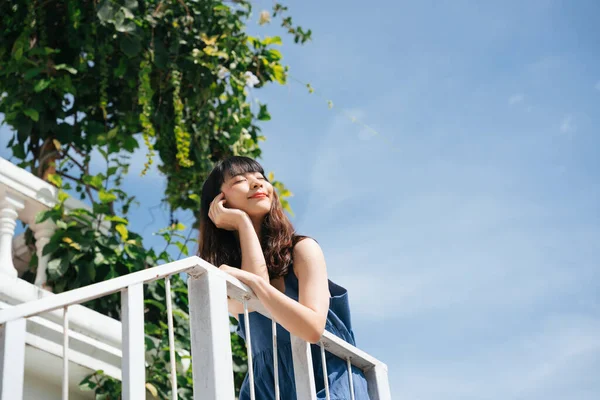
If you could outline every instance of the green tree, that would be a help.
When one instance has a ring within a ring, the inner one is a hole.
[[[282,45],[281,37],[249,37],[244,28],[252,18],[250,1],[182,0],[18,0],[0,3],[0,112],[14,133],[8,145],[20,166],[61,188],[59,205],[39,215],[37,220],[53,219],[58,229],[43,253],[52,255],[48,270],[49,283],[57,293],[173,260],[167,250],[174,245],[186,256],[189,240],[180,233],[185,227],[175,222],[159,232],[167,246],[160,252],[145,247],[141,237],[130,229],[127,214],[135,200],[121,188],[123,176],[128,173],[129,155],[143,143],[147,150],[146,170],[158,156],[167,184],[164,200],[172,210],[199,210],[201,185],[216,162],[233,154],[260,158],[260,122],[271,119],[266,104],[248,102],[248,88],[259,89],[270,82],[286,84],[287,70],[277,46]],[[168,360],[165,337],[164,281],[146,285],[146,346],[156,359],[147,372],[148,390],[166,399],[171,388],[166,375]],[[178,363],[188,356],[184,350],[189,348],[187,290],[182,277],[172,277]],[[276,17],[296,43],[305,43],[312,33],[294,25],[286,7],[276,2],[272,10],[259,13],[261,25]],[[82,387],[95,390],[98,398],[117,398],[121,386],[99,372],[85,380]],[[245,350],[239,338],[232,336],[237,388],[245,372]],[[120,314],[118,297],[113,296],[88,303],[90,307],[118,319]],[[64,202],[69,195],[78,195],[92,204],[92,210],[65,211]],[[180,398],[191,397],[191,370],[179,374]],[[105,172],[90,173],[91,153],[97,149],[107,163]],[[286,198],[293,194],[271,176],[285,209],[293,213]],[[38,263],[34,256],[30,276]],[[104,233],[101,224],[109,224]]]

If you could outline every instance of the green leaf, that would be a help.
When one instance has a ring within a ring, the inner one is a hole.
[[[145,346],[147,351],[155,349],[157,347],[153,339],[149,337],[145,337]]]
[[[125,225],[123,224],[119,224],[115,226],[115,228],[120,235],[124,241],[126,241],[128,237],[128,231]]]
[[[273,67],[273,69],[274,77],[276,81],[282,85],[286,83],[286,78],[285,71],[282,65],[278,64]]]
[[[128,225],[128,220],[124,218],[117,216],[107,216],[106,219],[108,221],[118,222],[123,224]]]
[[[61,203],[63,202],[70,197],[69,194],[63,191],[59,191],[58,195],[58,199]],[[63,188],[67,190],[67,185],[69,189],[70,187],[71,186],[67,183]]]
[[[96,276],[96,269],[94,265],[87,263],[88,264],[81,265],[80,268],[80,277],[82,284],[89,284],[93,282],[95,280]]]
[[[60,242],[51,240],[49,243],[44,246],[42,253],[43,256],[54,253],[60,246]]]
[[[115,15],[115,19],[114,24],[115,28],[118,32],[122,32],[126,33],[133,32],[136,28],[136,24],[130,20],[134,18],[134,14],[125,7],[121,7],[119,11]]]
[[[89,375],[80,382],[79,385],[80,390],[85,391],[90,391],[95,389],[97,385],[92,379],[93,375]]]
[[[113,70],[113,73],[116,78],[120,78],[124,76],[127,69],[127,62],[125,58],[121,58],[119,62],[119,63],[118,67]]]
[[[149,322],[145,324],[145,328],[146,334],[151,335],[158,335],[162,333],[161,329],[155,324]]]
[[[120,10],[123,14],[125,18],[130,19],[134,19],[135,17],[133,13],[127,8],[126,7],[122,7]]]
[[[188,249],[186,245],[180,242],[176,242],[174,243],[184,255],[188,256],[189,254]]]
[[[58,187],[61,187],[62,185],[62,178],[60,175],[56,174],[49,174],[47,177],[48,181],[54,185]]]
[[[107,261],[103,254],[99,251],[98,251],[95,253],[94,264],[98,266],[100,265],[103,265],[107,263]]]
[[[269,45],[273,44],[278,45],[282,45],[282,42],[281,37],[278,36],[270,37],[267,36],[263,41],[264,44],[268,46]]]
[[[84,183],[85,183],[91,186],[96,189],[100,189],[102,185],[102,177],[98,175],[91,176],[89,175],[84,175],[82,179]]]
[[[37,122],[38,122],[39,118],[39,112],[35,109],[30,108],[22,110],[24,111],[22,112],[34,121]]]
[[[74,75],[77,74],[77,70],[76,69],[65,64],[60,64],[55,66],[54,68],[57,70],[65,70],[70,73]]]
[[[24,79],[27,80],[31,79],[36,76],[41,72],[45,69],[44,68],[38,67],[36,68],[29,69],[25,72],[24,77]]]
[[[114,166],[113,167],[109,167],[107,171],[107,175],[110,176],[114,175],[119,168],[120,167]]]
[[[56,49],[48,47],[33,47],[35,48],[29,50],[29,53],[28,51],[29,56],[34,56],[44,55],[42,56],[49,55],[55,53],[60,53],[60,49]]]
[[[121,23],[115,25],[115,29],[120,32],[129,33],[135,31],[136,27],[136,24],[132,21],[123,21],[125,22]]]
[[[38,213],[35,218],[35,223],[38,224],[43,222],[52,216],[53,212],[53,210],[51,209],[49,210],[45,210]]]
[[[107,136],[108,139],[113,139],[118,134],[119,130],[120,127],[118,126],[108,131]]]
[[[19,61],[22,58],[24,51],[28,46],[29,41],[28,34],[28,29],[24,29],[21,34],[14,43],[11,51],[13,56],[15,60]]]
[[[98,194],[99,198],[102,203],[108,203],[116,200],[117,198],[117,196],[115,194],[101,190]]]
[[[174,309],[173,311],[173,315],[179,316],[181,318],[187,320],[189,320],[189,315],[182,311],[178,309]]]
[[[55,279],[60,277],[64,275],[68,269],[69,265],[67,257],[61,257],[63,258],[54,259],[49,262],[47,266],[48,275],[51,279]]]
[[[105,23],[114,21],[115,14],[115,10],[112,5],[110,0],[104,0],[98,9],[97,15],[100,20],[100,21]]]
[[[266,52],[266,55],[270,62],[271,61],[277,61],[281,60],[283,56],[282,55],[280,51],[275,49],[271,49]]]
[[[120,49],[130,58],[135,56],[141,51],[142,47],[139,39],[130,35],[125,35],[121,37],[120,44]]]
[[[158,301],[153,299],[145,299],[144,302],[146,304],[152,305],[156,307],[162,312],[163,312],[166,310],[165,305]]]
[[[153,395],[151,396],[158,397],[158,392],[155,386],[148,382],[147,382],[145,386],[148,391]]]
[[[34,87],[34,92],[40,92],[44,90],[50,85],[51,81],[46,79],[42,79],[38,81],[37,82]]]
[[[138,0],[125,0],[124,5],[127,8],[131,10],[134,10],[138,8]]]
[[[258,120],[265,121],[271,120],[271,116],[268,111],[267,108],[267,106],[261,103],[259,112],[257,116],[257,118]]]

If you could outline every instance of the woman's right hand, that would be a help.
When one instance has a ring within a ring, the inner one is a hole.
[[[211,203],[209,210],[209,217],[218,228],[232,231],[235,230],[239,230],[240,225],[244,220],[245,218],[249,218],[248,214],[242,210],[223,207],[226,200],[222,191]]]

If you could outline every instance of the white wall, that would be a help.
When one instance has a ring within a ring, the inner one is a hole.
[[[62,359],[38,348],[27,345],[25,355],[24,400],[61,400],[62,390]],[[93,372],[92,370],[73,363],[69,364],[69,400],[75,400],[94,399],[94,392],[90,391],[84,392],[79,389],[79,383],[84,377]]]

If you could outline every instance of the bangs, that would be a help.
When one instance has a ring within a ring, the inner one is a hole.
[[[259,172],[264,176],[264,171],[262,167],[259,163],[252,159],[248,157],[237,156],[233,156],[225,160],[221,166],[222,168],[222,178],[223,182],[227,179],[239,175],[248,173]]]

